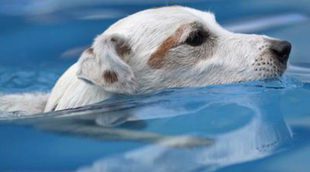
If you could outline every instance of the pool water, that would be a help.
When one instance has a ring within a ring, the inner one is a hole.
[[[0,171],[78,171],[83,172],[112,171],[141,171],[160,172],[164,171],[197,172],[206,171],[231,172],[256,171],[307,172],[310,167],[310,91],[310,59],[307,52],[310,38],[310,3],[306,0],[264,0],[244,1],[214,0],[177,1],[154,1],[150,2],[139,0],[128,1],[118,0],[111,2],[95,0],[90,2],[85,0],[73,1],[50,0],[45,1],[27,0],[23,1],[13,0],[0,0],[0,93],[11,93],[35,91],[49,91],[59,76],[72,64],[76,61],[82,51],[91,44],[94,37],[120,18],[146,8],[178,4],[215,12],[218,21],[228,29],[238,32],[263,34],[291,41],[293,47],[288,69],[282,79],[197,88],[171,89],[142,96],[116,96],[104,102],[79,108],[25,117],[19,114],[0,112]]]

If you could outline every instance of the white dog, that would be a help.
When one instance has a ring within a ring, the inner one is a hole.
[[[118,21],[97,37],[91,47],[83,52],[78,62],[72,65],[59,79],[50,94],[38,93],[29,93],[21,95],[5,95],[0,98],[0,111],[23,111],[29,113],[38,113],[77,107],[105,100],[115,94],[139,94],[161,89],[175,87],[200,87],[217,84],[233,83],[278,77],[285,71],[288,58],[291,48],[290,42],[282,41],[259,35],[238,34],[227,31],[217,23],[213,14],[185,7],[175,6],[144,10]]]

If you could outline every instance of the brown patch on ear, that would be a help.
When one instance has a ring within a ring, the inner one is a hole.
[[[182,35],[185,29],[188,25],[189,24],[186,24],[179,27],[174,34],[167,38],[159,47],[151,56],[147,63],[148,63],[149,66],[155,69],[160,69],[164,64],[164,58],[169,50],[174,47],[178,45],[180,41]]]
[[[123,57],[131,52],[131,48],[127,45],[121,44],[123,45],[118,45],[116,46],[116,50],[117,54],[121,57]]]
[[[107,70],[103,73],[103,77],[106,82],[111,84],[118,81],[118,79],[117,75],[114,71],[108,70]]]
[[[94,52],[93,48],[88,48],[86,51],[87,53],[93,55],[94,53]]]
[[[126,41],[121,39],[117,39],[113,37],[112,36],[111,41],[114,42],[115,46],[116,53],[122,58],[123,58],[131,52],[131,49],[129,45],[126,44],[128,43],[124,42]]]

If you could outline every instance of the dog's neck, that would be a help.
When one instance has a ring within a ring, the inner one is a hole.
[[[71,66],[60,78],[55,85],[50,96],[44,111],[46,112],[64,109],[73,108],[79,107],[85,105],[99,102],[109,98],[112,94],[108,92],[104,91],[104,89],[98,86],[89,84],[81,80],[76,77],[77,67],[77,63]]]

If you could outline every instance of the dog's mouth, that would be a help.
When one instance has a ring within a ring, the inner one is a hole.
[[[289,53],[288,55],[284,55],[279,58],[279,55],[274,53],[270,53],[269,51],[267,58],[265,57],[267,56],[260,56],[259,58],[255,59],[255,62],[251,65],[255,67],[254,68],[255,73],[259,76],[260,79],[271,79],[281,77],[283,73],[284,73],[287,67],[287,61],[289,57]],[[280,59],[287,59],[285,60],[278,60]]]

